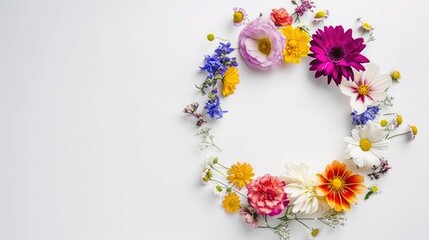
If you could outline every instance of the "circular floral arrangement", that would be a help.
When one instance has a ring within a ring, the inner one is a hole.
[[[314,221],[322,223],[332,228],[344,224],[346,212],[357,202],[359,194],[365,194],[362,200],[367,200],[371,196],[380,192],[377,184],[367,182],[377,180],[391,169],[387,157],[389,141],[396,136],[407,135],[413,140],[419,131],[415,125],[403,127],[403,116],[393,110],[393,97],[388,94],[388,89],[394,84],[399,82],[401,75],[399,71],[394,70],[387,74],[380,73],[380,67],[369,60],[362,52],[368,43],[374,40],[374,26],[358,18],[356,31],[360,32],[360,37],[353,37],[353,29],[346,29],[342,26],[326,26],[313,30],[305,25],[294,26],[304,14],[312,13],[313,17],[312,25],[315,29],[329,17],[329,10],[315,11],[315,4],[310,0],[292,1],[294,12],[290,15],[285,8],[273,9],[267,18],[262,13],[251,22],[245,10],[241,8],[233,8],[232,25],[236,27],[242,27],[238,37],[238,52],[245,63],[252,68],[263,71],[267,71],[285,63],[299,64],[302,58],[308,57],[312,59],[308,70],[315,72],[315,78],[327,79],[329,85],[333,80],[342,93],[350,97],[352,130],[351,135],[344,138],[347,145],[345,151],[346,157],[340,161],[335,160],[327,164],[325,169],[314,175],[305,163],[288,163],[284,175],[276,176],[268,174],[256,177],[250,162],[236,162],[231,165],[223,164],[217,156],[207,157],[205,167],[202,173],[202,182],[213,187],[215,193],[222,198],[222,207],[227,213],[240,215],[245,222],[256,228],[270,229],[282,240],[289,239],[289,224],[295,220],[307,229],[310,238],[320,235],[320,229],[311,225]],[[200,112],[198,102],[187,105],[183,111],[196,119],[197,134],[201,139],[201,150],[213,147],[221,152],[220,147],[215,144],[211,128],[203,125],[209,122],[213,124],[228,112],[221,107],[221,99],[234,94],[240,81],[237,60],[230,56],[235,50],[229,42],[210,33],[206,36],[209,41],[219,41],[219,45],[211,55],[206,55],[200,71],[208,74],[202,84],[196,86],[203,95],[208,96],[203,108]],[[354,163],[355,168],[350,168],[346,165],[347,161]]]

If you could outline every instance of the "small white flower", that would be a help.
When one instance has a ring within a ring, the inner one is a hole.
[[[345,137],[345,140],[348,144],[346,149],[346,153],[350,156],[355,164],[360,168],[369,168],[380,165],[380,160],[386,157],[388,153],[387,150],[389,141],[386,139],[388,132],[378,126],[372,122],[367,122],[367,124],[363,126],[357,126],[351,131],[352,137]]]
[[[213,174],[209,168],[205,168],[202,172],[201,174],[201,178],[204,184],[206,184],[212,179],[213,175]]]
[[[219,160],[217,156],[209,156],[207,157],[207,156],[205,157],[206,167],[211,167],[215,165],[217,163],[218,163]]]
[[[354,81],[342,81],[339,87],[343,94],[350,96],[350,102],[351,106],[358,114],[362,113],[366,110],[368,106],[378,101],[382,101],[386,99],[387,95],[386,90],[392,85],[392,81],[391,77],[387,74],[379,75],[380,71],[379,66],[375,64],[369,63],[371,64],[365,64],[365,72],[359,72],[353,69],[354,77]]]
[[[221,186],[218,184],[213,186],[213,191],[215,195],[221,198],[225,195],[226,190],[223,189],[222,186]]]
[[[296,164],[296,163],[286,165],[287,173],[282,176],[282,178],[286,184],[285,192],[287,193],[288,197],[293,205],[292,212],[296,213],[301,212],[307,214],[311,214],[316,212],[320,208],[326,205],[322,198],[315,192],[316,182],[313,178],[314,174],[310,174],[307,165],[303,163]]]

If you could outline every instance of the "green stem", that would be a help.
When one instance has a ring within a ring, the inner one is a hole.
[[[401,133],[391,136],[387,137],[387,139],[391,139],[398,136],[409,134],[412,132],[410,131],[402,133]]]
[[[213,140],[210,140],[212,145],[213,146],[218,149],[218,150],[222,152],[222,149],[215,144]]]
[[[311,228],[307,225],[301,221],[297,219],[295,220],[300,223],[308,229],[311,230]]]
[[[218,162],[219,163],[215,163],[217,164],[224,168],[225,169],[229,169],[229,168]]]
[[[228,39],[224,39],[219,37],[215,37],[218,39],[222,41],[230,41]]]
[[[320,222],[332,228],[333,228],[335,227],[331,225],[321,219],[319,219]]]
[[[210,164],[210,168],[211,168],[226,178],[228,177],[223,173],[218,170],[211,165]]]
[[[231,187],[230,187],[226,184],[220,181],[215,179],[211,179],[210,181],[213,181],[218,183],[222,185],[227,189],[229,189],[235,192],[245,198],[247,198],[247,196],[246,196],[240,192],[236,190]]]

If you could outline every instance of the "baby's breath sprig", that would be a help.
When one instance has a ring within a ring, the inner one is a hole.
[[[382,104],[386,106],[391,107],[393,106],[393,103],[394,97],[387,95],[385,99],[382,101],[381,102]]]
[[[214,143],[214,135],[210,133],[211,129],[210,127],[206,127],[204,128],[200,128],[197,132],[197,136],[199,136],[201,137],[201,141],[200,150],[204,150],[210,147],[214,147],[220,151],[222,151],[222,149]]]

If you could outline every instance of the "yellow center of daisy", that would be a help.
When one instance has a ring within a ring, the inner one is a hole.
[[[386,127],[388,125],[388,121],[386,119],[382,119],[380,122],[381,127]]]
[[[326,14],[325,11],[319,11],[315,14],[315,18],[321,18],[325,17]]]
[[[403,119],[402,115],[397,115],[396,120],[396,122],[398,126],[402,124],[403,123]]]
[[[315,237],[319,234],[320,230],[317,228],[313,229],[312,229],[310,233],[311,236],[314,237]]]
[[[371,191],[375,193],[378,192],[378,187],[374,185],[374,186],[371,187]]]
[[[361,85],[358,87],[358,91],[360,95],[367,95],[369,92],[369,87],[365,85]]]
[[[369,23],[368,22],[364,22],[362,25],[362,28],[365,30],[369,31],[373,29],[372,25]]]
[[[258,39],[258,47],[259,51],[268,56],[270,54],[272,47],[271,48],[271,43],[269,38],[265,37],[265,38]]]
[[[239,23],[243,21],[244,16],[242,12],[238,11],[236,12],[234,12],[233,17],[233,22],[235,23]]]
[[[411,131],[413,135],[417,135],[418,131],[418,128],[414,125],[412,126],[411,127]]]
[[[343,182],[340,178],[336,177],[338,178],[334,178],[331,183],[333,189],[336,190],[341,190],[343,186]]]
[[[360,144],[360,148],[364,151],[369,151],[371,149],[372,145],[372,143],[366,138],[362,139],[361,138]]]
[[[395,70],[393,72],[392,70],[391,76],[392,80],[395,80],[396,81],[400,79],[401,77],[401,75],[399,71]]]

